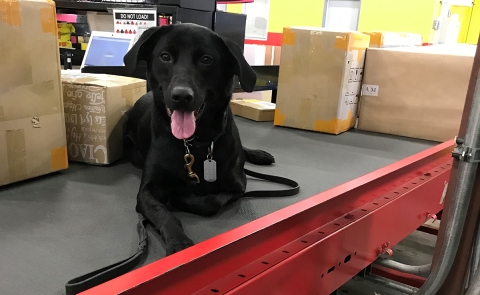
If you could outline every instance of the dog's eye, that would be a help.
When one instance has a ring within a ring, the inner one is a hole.
[[[166,53],[162,53],[160,56],[160,59],[165,62],[167,62],[171,61],[171,57],[170,55]]]
[[[207,65],[211,64],[213,61],[211,57],[209,56],[203,56],[201,59],[201,63]]]

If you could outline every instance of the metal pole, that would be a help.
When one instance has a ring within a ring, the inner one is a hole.
[[[429,276],[431,268],[431,264],[416,266],[409,265],[401,263],[398,262],[390,259],[388,259],[380,258],[376,260],[374,264],[386,267],[400,272],[412,274],[422,277],[426,278]]]
[[[478,269],[480,256],[480,246],[479,239],[480,235],[479,231],[480,227],[480,224],[477,224],[477,226],[470,256],[470,260],[468,266],[468,272],[465,279],[465,292],[467,291],[470,286],[470,285],[474,279],[474,275]]]
[[[476,274],[477,272],[478,267],[480,263],[480,221],[478,225],[477,224],[477,229],[474,246],[473,245],[472,258],[470,268],[470,274]],[[473,275],[469,276],[472,277],[472,276]]]
[[[480,147],[480,76],[478,74],[475,89],[472,105],[469,116],[467,128],[463,145],[465,147],[474,149],[473,156],[471,161],[468,153],[461,157],[459,162],[456,186],[454,191],[452,203],[449,209],[445,232],[442,241],[440,253],[441,260],[435,264],[429,277],[420,290],[414,294],[421,295],[429,295],[436,294],[441,287],[449,273],[453,264],[461,238],[471,196],[473,185],[476,175],[478,164],[475,160],[477,155],[475,148]]]
[[[466,292],[470,285],[470,281],[472,278],[473,274],[471,269],[472,263],[472,259],[470,259],[468,264],[468,268],[466,274],[465,273],[464,286],[464,292]],[[473,254],[474,249],[473,251],[474,246],[472,246],[471,252],[469,256],[470,258]],[[459,251],[458,249],[457,251]],[[452,267],[453,269],[453,266]]]
[[[414,293],[418,290],[417,288],[402,284],[388,279],[377,275],[368,274],[364,279],[379,285],[384,286],[390,289],[401,292],[407,294],[416,294]]]
[[[469,288],[465,295],[476,295],[480,294],[480,271],[475,272],[475,276],[472,276],[471,283]]]
[[[476,178],[463,230],[462,236],[453,265],[444,283],[436,295],[441,295],[464,294],[465,290],[465,279],[468,275],[471,258],[472,249],[477,231],[478,213],[480,209],[480,169],[478,169]],[[463,111],[462,118],[458,134],[458,138],[465,138],[468,121],[474,95],[475,87],[476,82],[480,68],[480,46],[477,46],[476,53],[474,59],[468,88]],[[459,161],[453,161],[451,171],[451,176],[449,180],[442,216],[444,220],[448,220],[448,213],[453,201],[453,194],[456,184]],[[432,265],[434,265],[444,258],[440,256],[441,245],[446,229],[446,222],[440,224]],[[480,45],[480,35],[478,44]]]

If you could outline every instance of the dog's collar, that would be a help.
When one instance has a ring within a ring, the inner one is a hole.
[[[215,142],[222,136],[225,131],[225,129],[227,121],[227,111],[225,111],[224,114],[223,118],[222,127],[220,131],[213,139],[213,140],[206,141],[202,141],[198,136],[194,135],[191,137],[185,140],[190,146],[198,148],[199,147],[204,146],[208,146]]]
[[[184,139],[184,144],[186,151],[184,158],[185,162],[185,167],[187,170],[188,176],[192,181],[196,181],[197,184],[201,182],[197,174],[192,169],[195,159],[195,157],[191,153],[189,147],[190,146],[197,148],[205,145],[209,145],[208,150],[207,160],[204,161],[204,165],[205,181],[212,182],[216,181],[216,163],[213,159],[213,152],[214,144],[223,133],[224,133],[226,125],[227,119],[227,111],[225,111],[221,130],[213,139],[212,141],[199,141],[197,136],[195,135],[188,139]]]

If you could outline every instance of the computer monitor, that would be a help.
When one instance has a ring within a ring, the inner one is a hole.
[[[85,66],[124,66],[123,58],[128,51],[133,45],[134,35],[121,34],[96,31],[92,31],[90,38],[82,63],[81,68]]]

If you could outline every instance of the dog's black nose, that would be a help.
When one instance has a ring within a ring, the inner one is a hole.
[[[173,89],[171,93],[172,100],[178,103],[188,103],[192,101],[194,96],[193,90],[191,88],[187,87],[178,86],[174,88]]]

